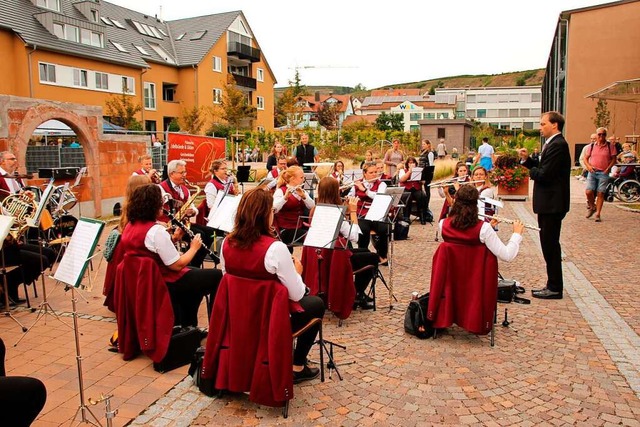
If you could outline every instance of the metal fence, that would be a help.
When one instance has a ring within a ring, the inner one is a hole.
[[[55,146],[28,146],[26,153],[26,165],[27,173],[37,173],[40,168],[75,167],[82,167],[86,166],[86,160],[82,148],[75,148]]]

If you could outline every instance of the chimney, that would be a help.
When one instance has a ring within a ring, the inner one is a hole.
[[[315,93],[315,98],[314,98],[316,102],[319,102],[320,100],[320,93],[321,92],[317,91]]]

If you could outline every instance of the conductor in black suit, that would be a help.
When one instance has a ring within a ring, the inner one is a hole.
[[[532,291],[533,297],[544,299],[563,299],[563,282],[560,237],[562,221],[570,207],[570,179],[571,159],[567,142],[561,133],[565,122],[564,118],[559,112],[552,111],[542,114],[540,124],[540,131],[545,140],[540,157],[539,166],[530,168],[530,178],[534,181],[533,196],[533,210],[538,216],[539,233],[542,252],[546,263],[547,277],[547,282],[544,288]]]

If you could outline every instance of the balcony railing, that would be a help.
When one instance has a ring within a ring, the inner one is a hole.
[[[232,74],[234,78],[237,85],[243,87],[248,88],[254,90],[257,88],[257,80],[253,78],[241,75],[233,74]]]
[[[228,55],[237,57],[244,60],[248,60],[251,62],[256,62],[260,61],[260,50],[239,42],[229,42],[228,45]]]

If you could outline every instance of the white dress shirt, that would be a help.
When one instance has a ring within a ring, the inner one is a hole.
[[[145,237],[144,243],[146,248],[150,251],[159,255],[163,263],[168,266],[176,262],[180,258],[180,254],[177,250],[172,241],[170,236],[165,227],[158,224],[155,224],[150,228]]]
[[[279,212],[286,203],[288,199],[284,199],[284,193],[282,189],[278,188],[274,194],[274,198],[273,207],[276,213]],[[315,204],[313,200],[306,191],[307,190],[302,189],[305,195],[305,199],[303,201],[306,207],[309,209],[314,208]],[[291,194],[290,193],[289,197],[293,197],[298,200],[302,200],[302,198],[295,192]]]
[[[522,235],[515,233],[512,234],[508,243],[504,245],[493,228],[490,223],[484,222],[480,231],[479,240],[486,245],[489,250],[500,260],[509,262],[513,260],[518,253],[520,244],[522,240]],[[442,233],[444,219],[439,222],[440,233]]]
[[[275,241],[269,247],[265,255],[264,262],[264,266],[267,271],[272,274],[276,274],[280,282],[287,288],[290,300],[295,301],[299,301],[304,295],[306,291],[306,286],[301,277],[296,270],[290,253],[286,245],[279,241]],[[225,262],[223,250],[224,242],[222,243],[220,253],[220,262],[222,274],[226,274],[225,266]]]

